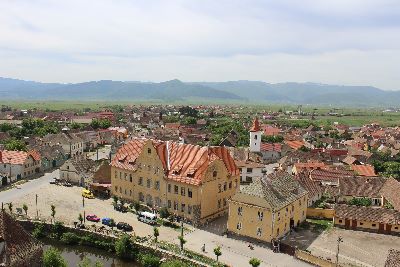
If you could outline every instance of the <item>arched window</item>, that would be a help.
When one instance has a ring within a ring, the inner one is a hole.
[[[141,192],[139,192],[139,201],[144,202],[144,194]]]
[[[213,177],[217,177],[217,171],[213,171]]]
[[[151,148],[148,148],[147,150],[148,154],[151,154]]]

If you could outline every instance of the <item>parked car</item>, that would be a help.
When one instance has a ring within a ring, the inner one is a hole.
[[[82,196],[89,199],[94,199],[94,195],[93,194],[90,190],[84,189],[82,192]]]
[[[127,223],[123,222],[119,222],[117,225],[117,229],[125,231],[132,231],[133,229],[133,227]]]
[[[114,206],[115,211],[116,210],[124,213],[127,212],[128,208],[121,204],[117,204],[119,205]]]
[[[157,223],[157,215],[153,213],[147,212],[139,212],[138,215],[138,220],[148,224],[153,225]]]
[[[100,218],[93,214],[92,215],[88,215],[86,216],[86,220],[94,222],[99,222],[100,220]]]
[[[51,179],[49,183],[52,184],[58,184],[58,179],[56,178],[52,178],[54,179]]]
[[[102,224],[105,225],[110,226],[115,226],[115,222],[114,221],[114,225],[111,225],[112,221],[111,222],[112,219],[107,217],[102,219]]]

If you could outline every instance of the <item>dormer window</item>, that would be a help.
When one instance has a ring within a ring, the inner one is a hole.
[[[151,154],[151,148],[148,148],[147,151],[148,154]]]
[[[217,171],[213,171],[213,177],[217,177]]]

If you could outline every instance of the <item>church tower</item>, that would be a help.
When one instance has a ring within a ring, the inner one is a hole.
[[[252,126],[250,129],[250,145],[249,143],[250,152],[260,152],[261,150],[261,139],[262,133],[261,129],[260,124],[257,117],[256,117],[253,122]]]

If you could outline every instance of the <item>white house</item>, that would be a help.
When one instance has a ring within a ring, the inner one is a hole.
[[[242,184],[246,184],[251,183],[254,179],[254,178],[263,176],[263,174],[262,170],[264,169],[264,165],[263,164],[250,161],[235,161],[236,164],[240,171],[240,180]]]
[[[33,176],[41,171],[41,156],[37,151],[33,150],[28,152],[22,151],[14,151],[2,150],[0,153],[0,171],[3,175],[8,177],[7,183],[13,182],[19,179],[27,178]]]

